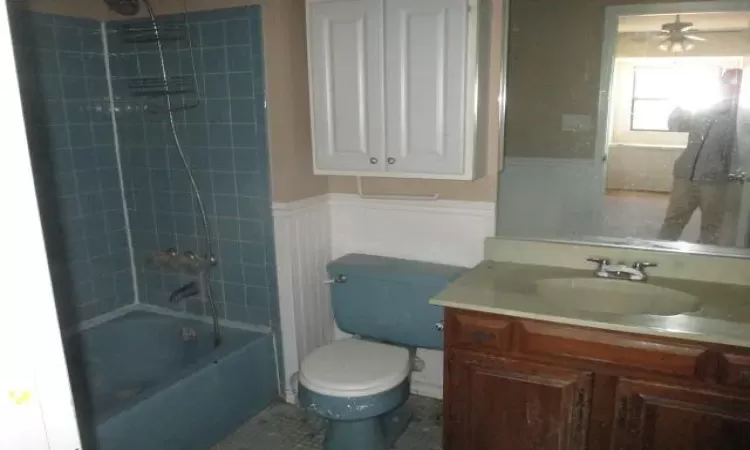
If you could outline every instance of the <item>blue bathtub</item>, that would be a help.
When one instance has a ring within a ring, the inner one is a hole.
[[[223,326],[223,342],[219,348],[213,349],[210,324],[150,312],[134,311],[70,337],[66,341],[69,370],[85,449],[113,450],[206,450],[277,398],[277,380],[272,335]]]

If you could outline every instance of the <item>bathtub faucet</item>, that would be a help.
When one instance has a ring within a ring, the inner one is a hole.
[[[198,285],[194,280],[184,285],[183,286],[172,291],[169,297],[169,301],[172,303],[183,300],[189,297],[196,295],[201,291]]]

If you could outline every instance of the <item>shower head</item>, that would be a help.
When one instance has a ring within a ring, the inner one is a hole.
[[[132,16],[137,14],[140,8],[140,0],[104,0],[108,7],[119,14],[127,16]]]

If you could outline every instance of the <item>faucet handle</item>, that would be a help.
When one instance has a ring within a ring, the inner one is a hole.
[[[588,256],[587,261],[597,263],[599,267],[600,268],[601,268],[610,264],[610,260],[609,258],[599,257],[589,257]]]
[[[632,268],[643,272],[646,268],[651,267],[658,267],[658,264],[656,263],[647,262],[643,261],[638,261],[634,263],[633,262]]]

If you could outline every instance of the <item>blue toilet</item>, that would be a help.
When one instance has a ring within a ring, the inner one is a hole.
[[[328,423],[324,445],[324,450],[387,450],[408,425],[411,415],[404,404],[408,397],[414,356],[417,348],[440,349],[444,346],[442,332],[436,326],[443,318],[442,308],[427,303],[430,299],[463,273],[465,268],[358,254],[350,254],[330,263],[327,269],[335,281],[331,292],[334,317],[339,328],[355,337],[337,341],[316,350],[303,360],[299,376],[299,396],[301,405],[326,419]]]

